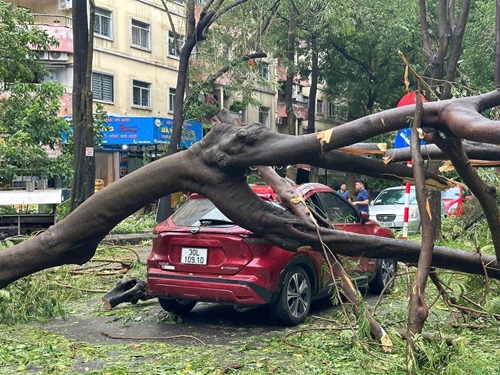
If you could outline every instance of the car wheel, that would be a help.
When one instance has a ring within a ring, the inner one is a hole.
[[[193,309],[197,303],[197,301],[184,300],[178,299],[172,299],[158,298],[160,304],[163,309],[168,312],[172,312],[181,315],[189,313]]]
[[[282,324],[291,326],[300,324],[307,317],[310,307],[312,299],[311,287],[310,280],[306,272],[302,267],[296,266],[289,272],[285,278],[284,283],[277,301],[271,306],[271,313],[274,318]]]
[[[369,283],[370,290],[376,294],[380,294],[391,280],[394,275],[397,271],[397,261],[393,260],[385,259],[378,259],[377,262],[377,266],[375,278]],[[394,286],[394,281],[389,285],[386,290],[387,291],[391,290]]]

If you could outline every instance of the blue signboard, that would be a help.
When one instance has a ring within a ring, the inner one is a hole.
[[[107,124],[108,130],[101,132],[103,133],[102,144],[105,145],[120,145],[143,144],[153,144],[153,118],[149,117],[122,117],[108,116],[106,120]]]
[[[129,145],[155,145],[168,144],[171,140],[173,121],[172,119],[155,117],[144,117],[108,116],[106,119],[107,130],[102,131],[101,150],[114,150],[116,146]],[[199,122],[186,121],[183,126],[181,138],[181,148],[187,148],[201,140],[203,136],[202,124]],[[70,115],[65,119],[70,120]]]
[[[412,131],[412,129],[410,128],[406,128],[399,130],[394,140],[394,148],[405,148],[410,146],[410,139]],[[420,143],[421,145],[425,145],[425,141],[421,140]]]
[[[181,138],[181,147],[185,148],[189,147],[193,144],[202,139],[202,123],[196,122],[186,121],[183,126]],[[155,124],[154,141],[155,144],[166,144],[170,142],[172,134],[173,119],[157,118],[154,121]]]

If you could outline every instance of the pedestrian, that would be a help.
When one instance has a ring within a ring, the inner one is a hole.
[[[368,213],[369,211],[369,196],[364,180],[360,179],[359,179],[355,181],[356,195],[356,201],[351,203],[356,206],[360,212],[364,212]]]
[[[340,196],[341,196],[349,202],[351,202],[351,200],[350,195],[348,190],[346,190],[346,184],[345,182],[341,182],[340,187],[341,188],[337,191]]]

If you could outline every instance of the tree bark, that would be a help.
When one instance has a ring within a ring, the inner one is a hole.
[[[295,50],[296,28],[296,10],[292,3],[288,33],[286,61],[286,72],[285,95],[285,101],[287,121],[287,127],[288,134],[296,135],[296,117],[293,108],[293,100],[292,96],[293,90],[295,72],[292,68],[295,63]]]
[[[500,88],[500,2],[496,0],[495,17],[495,49],[494,72],[494,84],[495,88]]]
[[[316,227],[278,208],[274,208],[255,195],[246,183],[245,168],[252,165],[287,165],[307,161],[313,164],[328,151],[364,140],[375,134],[404,128],[414,108],[406,106],[378,113],[337,127],[329,131],[299,136],[292,136],[275,133],[259,124],[253,124],[242,127],[219,124],[204,138],[189,149],[155,161],[111,184],[87,200],[66,218],[36,237],[0,252],[0,289],[20,278],[40,270],[64,264],[83,263],[93,257],[97,245],[115,225],[152,200],[173,192],[185,190],[199,193],[210,199],[228,217],[241,226],[292,252],[303,245],[321,249]],[[424,104],[423,124],[440,130],[449,129],[457,133],[469,134],[480,141],[500,143],[500,123],[480,116],[477,112],[500,104],[500,92],[496,91],[478,96]],[[421,247],[414,242],[359,235],[323,228],[319,232],[324,243],[335,248],[336,253],[352,256],[366,255],[377,258],[395,259],[408,263],[417,263]],[[484,271],[484,260],[489,277],[500,279],[500,271],[495,257],[481,256],[474,252],[460,251],[435,246],[432,266],[482,275]]]
[[[91,30],[89,34],[87,11],[87,1],[82,0],[75,3],[72,9],[73,23],[73,40],[78,47],[74,52],[74,68],[72,102],[73,111],[72,116],[74,144],[74,174],[71,195],[71,210],[75,209],[94,193],[95,183],[94,129],[91,84],[93,45],[93,29],[95,9],[93,0],[90,1],[90,22]],[[92,150],[92,156],[87,156],[86,149]]]
[[[414,349],[413,335],[421,333],[424,324],[428,316],[428,308],[425,301],[424,294],[429,273],[432,262],[434,242],[435,240],[433,227],[435,220],[435,216],[431,213],[428,198],[428,193],[425,187],[424,164],[420,149],[420,143],[419,134],[423,110],[422,101],[419,91],[417,97],[416,111],[413,123],[413,130],[411,136],[412,162],[415,178],[415,190],[420,216],[422,232],[422,242],[416,275],[409,293],[410,297],[409,306],[408,322],[407,343],[410,349],[407,353],[412,353]]]

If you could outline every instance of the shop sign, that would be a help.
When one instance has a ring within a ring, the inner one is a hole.
[[[108,129],[102,132],[103,136],[101,143],[104,145],[120,144],[119,145],[146,144],[153,144],[153,117],[128,117],[108,116],[106,120],[107,124],[106,125]]]
[[[202,124],[199,122],[186,121],[183,126],[181,138],[181,147],[186,148],[199,141],[202,139]],[[155,131],[154,144],[166,144],[170,143],[171,138],[172,134],[173,120],[171,119],[160,118],[156,118],[154,122],[155,124]]]

